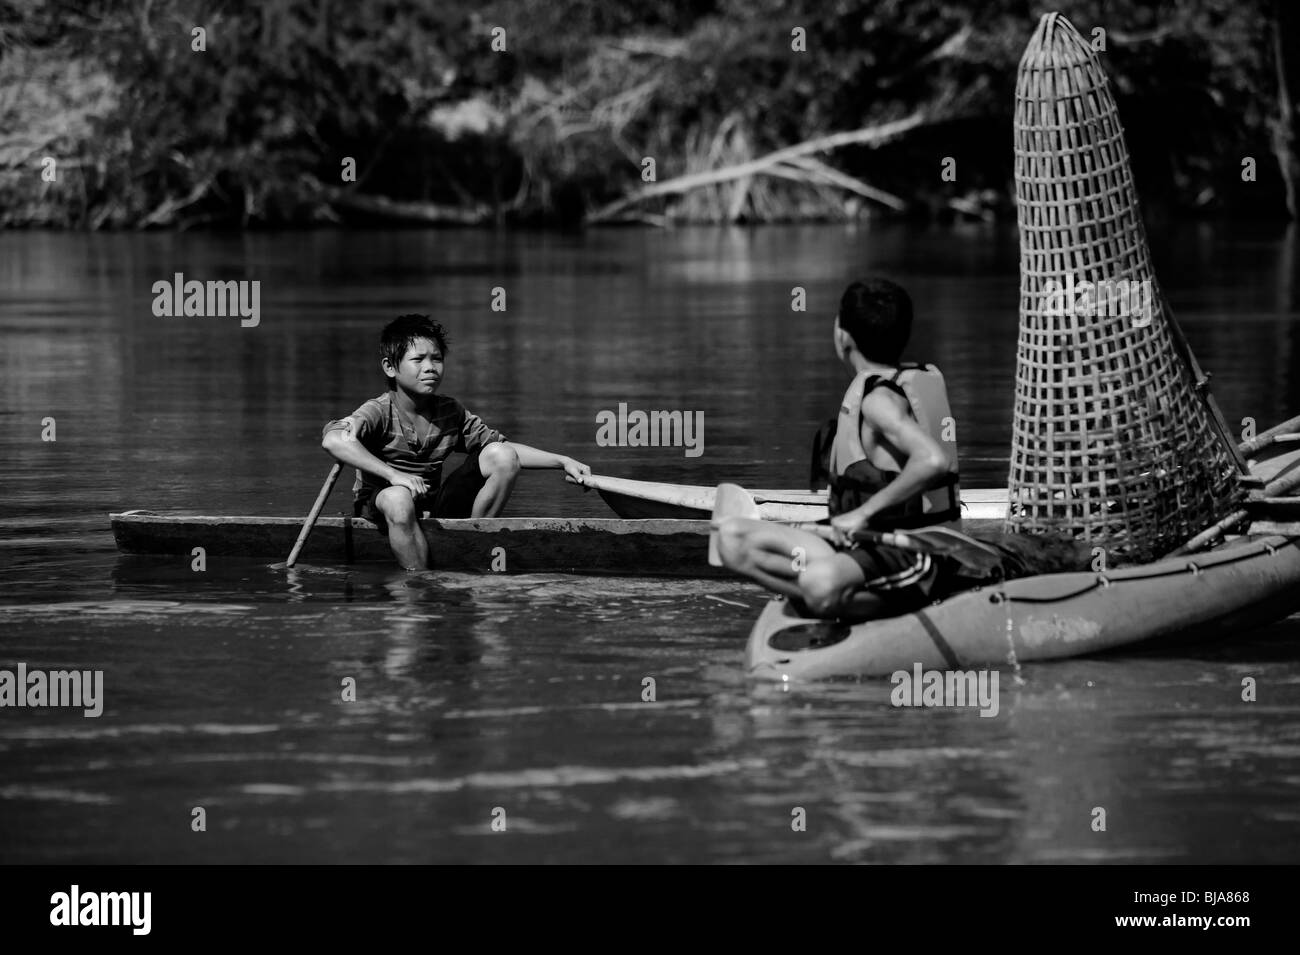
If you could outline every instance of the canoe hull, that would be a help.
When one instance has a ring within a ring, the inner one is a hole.
[[[1262,625],[1300,610],[1300,535],[1241,538],[1212,552],[1104,574],[1078,573],[1031,577],[960,594],[913,614],[850,625],[798,617],[784,599],[768,603],[751,632],[746,655],[747,670],[755,679],[785,681],[854,676],[886,676],[919,664],[926,669],[960,669],[983,665],[1000,666],[1021,662],[1076,656],[1162,638],[1196,639]]]
[[[726,569],[711,567],[707,562],[709,520],[628,520],[608,518],[537,518],[511,517],[422,521],[434,568],[473,573],[552,573],[699,578],[732,576]],[[125,554],[190,556],[194,547],[203,547],[207,555],[284,561],[302,526],[302,518],[163,515],[142,510],[109,515],[118,549]],[[320,517],[299,559],[305,562],[393,561],[389,544],[372,523],[354,518]]]
[[[613,519],[483,518],[458,520],[425,520],[421,522],[429,542],[434,569],[476,573],[559,573],[705,577],[726,575],[725,570],[707,565],[708,521],[628,521]],[[207,555],[283,561],[302,527],[302,518],[186,516],[128,512],[109,515],[119,551],[129,554],[190,555],[194,547],[203,547]],[[324,516],[318,520],[299,560],[306,562],[394,561],[387,539],[367,520]]]

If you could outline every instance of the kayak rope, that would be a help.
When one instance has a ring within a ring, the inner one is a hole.
[[[1109,586],[1109,581],[1099,575],[1092,583],[1082,586],[1078,590],[1068,593],[1056,593],[1047,597],[1017,596],[999,592],[990,596],[990,601],[996,603],[1055,603],[1077,597],[1095,590]],[[1008,610],[1008,624],[1011,619]]]
[[[1176,576],[1189,573],[1196,576],[1218,567],[1238,563],[1264,555],[1275,556],[1278,550],[1277,546],[1267,541],[1248,547],[1241,548],[1241,553],[1215,562],[1208,568],[1189,561],[1175,569],[1144,573],[1134,573],[1124,581],[1148,580]],[[1055,593],[1050,596],[1039,597],[1009,594],[1004,590],[990,595],[990,602],[1052,603],[1077,597],[1097,589],[1109,587],[1119,582],[1099,574],[1093,581],[1070,593]],[[1300,537],[1286,538],[1286,545],[1295,545],[1300,542]]]

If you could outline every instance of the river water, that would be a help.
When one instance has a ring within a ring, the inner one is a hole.
[[[202,235],[0,234],[0,667],[103,669],[105,712],[0,709],[0,862],[1110,862],[1296,862],[1300,848],[1300,617],[1203,645],[1038,665],[1003,673],[1000,712],[892,708],[885,680],[775,688],[749,684],[741,669],[744,638],[765,597],[746,583],[548,576],[406,576],[384,565],[274,571],[254,561],[120,558],[109,533],[108,512],[127,509],[301,516],[329,467],[318,443],[321,425],[382,390],[373,341],[385,320],[407,311],[433,312],[453,331],[444,389],[512,438],[572,454],[602,473],[674,482],[801,486],[811,427],[834,412],[846,379],[828,343],[838,293],[852,277],[885,273],[909,287],[918,308],[911,355],[940,363],[950,382],[967,488],[1005,484],[1016,333],[1015,231],[888,226],[598,231],[582,235],[440,231]],[[1296,242],[1274,234],[1181,225],[1150,237],[1161,281],[1233,424],[1250,416],[1261,429],[1300,410]],[[175,275],[261,281],[261,319],[155,317],[152,284]],[[704,450],[599,447],[595,415],[618,407],[703,412]],[[548,472],[525,472],[508,514],[608,516],[602,503]],[[1257,678],[1258,701],[1240,700],[1244,676]],[[806,290],[807,313],[791,312],[792,287]],[[348,506],[343,480],[326,513]],[[505,289],[505,311],[492,310],[493,288]]]

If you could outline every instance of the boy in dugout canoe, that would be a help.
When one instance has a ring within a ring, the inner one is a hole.
[[[404,569],[415,570],[428,568],[428,542],[418,523],[424,511],[441,518],[493,517],[499,515],[510,495],[520,468],[563,469],[569,480],[580,484],[591,468],[569,457],[508,440],[453,398],[437,393],[444,375],[448,339],[444,327],[426,315],[407,314],[385,326],[380,337],[380,366],[389,383],[387,392],[365,402],[349,416],[325,424],[321,446],[341,463],[355,467],[354,511],[386,533],[395,556]],[[459,468],[438,483],[444,461],[454,451],[469,455]]]

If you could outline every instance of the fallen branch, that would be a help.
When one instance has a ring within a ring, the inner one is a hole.
[[[981,206],[976,202],[966,197],[955,197],[948,200],[949,207],[963,214],[978,218],[987,222],[993,222],[996,217],[991,209]]]
[[[663,39],[651,37],[637,37],[617,38],[609,41],[609,46],[623,52],[635,55],[650,55],[668,58],[678,58],[684,55],[689,45],[685,39]]]
[[[899,211],[906,209],[906,202],[898,197],[873,187],[809,157],[803,157],[789,162],[777,164],[762,170],[752,176],[745,176],[735,182],[725,221],[734,223],[740,220],[756,177],[761,176],[799,183],[817,190],[827,207],[837,207],[834,194],[829,187],[839,188],[865,197]],[[609,221],[622,222],[627,220],[624,215]],[[756,207],[755,213],[758,219],[765,218]]]
[[[1152,42],[1158,42],[1163,40],[1174,32],[1174,28],[1168,24],[1161,27],[1145,31],[1133,32],[1131,33],[1113,29],[1108,31],[1109,38],[1123,45],[1134,45]]]
[[[426,202],[395,200],[384,196],[358,193],[339,187],[327,186],[317,181],[311,181],[312,185],[330,205],[346,210],[396,221],[432,224],[450,224],[471,225],[483,223],[491,218],[492,211],[484,205],[469,206],[449,206]]]
[[[215,176],[210,176],[197,183],[185,197],[177,198],[167,198],[156,208],[135,225],[137,229],[144,229],[157,225],[166,226],[171,224],[177,212],[193,204],[203,198],[212,186],[215,180]]]
[[[922,113],[915,113],[904,119],[858,130],[831,134],[778,150],[759,158],[719,169],[685,175],[649,186],[605,206],[588,215],[586,222],[596,223],[610,219],[630,206],[652,198],[683,193],[699,188],[767,172],[774,167],[801,157],[850,145],[876,145],[901,135],[929,121]]]
[[[748,176],[740,178],[732,192],[727,215],[727,221],[734,224],[740,220],[749,197],[750,189],[753,182],[753,176]]]
[[[906,202],[899,197],[871,186],[858,179],[833,168],[812,157],[802,157],[789,163],[813,173],[830,184],[865,197],[898,211],[906,210]]]
[[[836,194],[828,182],[798,167],[782,164],[763,171],[760,175],[771,178],[776,178],[794,182],[812,189],[817,192],[824,206],[829,210],[838,210],[841,214],[845,214],[844,205],[836,200]],[[784,213],[779,206],[774,213],[765,217],[760,217],[762,221],[769,221],[774,217],[780,219]]]

